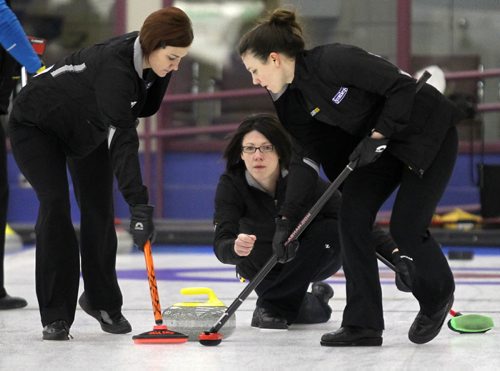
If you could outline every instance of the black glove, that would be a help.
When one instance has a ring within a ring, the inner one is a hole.
[[[398,289],[403,292],[412,292],[412,281],[410,272],[409,267],[410,264],[413,264],[410,258],[403,256],[403,257],[398,253],[393,253],[392,258],[393,263],[396,271],[395,282]]]
[[[272,247],[274,253],[277,257],[279,263],[286,263],[290,261],[295,257],[299,244],[298,240],[292,240],[286,247],[285,244],[293,230],[289,219],[284,219],[280,218],[276,220],[276,227],[273,239]]]
[[[389,141],[387,138],[379,139],[375,139],[370,137],[366,137],[360,142],[354,150],[349,157],[349,162],[356,161],[355,167],[361,167],[369,164],[377,160],[381,155],[386,148]]]
[[[151,240],[151,243],[154,239],[154,235],[155,231],[153,220],[153,215],[154,207],[150,205],[138,204],[130,207],[131,216],[130,225],[130,232],[132,235],[134,244],[139,250],[143,251],[144,246],[147,240]]]

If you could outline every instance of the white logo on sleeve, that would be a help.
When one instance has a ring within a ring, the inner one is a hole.
[[[387,147],[387,145],[380,145],[382,146],[378,146],[375,151],[377,153],[382,153]]]
[[[143,223],[141,222],[137,222],[134,227],[134,230],[141,231],[145,230],[144,229]]]

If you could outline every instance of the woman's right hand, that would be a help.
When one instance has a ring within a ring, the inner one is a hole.
[[[251,252],[254,246],[254,244],[256,240],[256,236],[254,235],[250,235],[241,233],[237,237],[234,244],[234,250],[237,255],[243,257],[248,256]]]

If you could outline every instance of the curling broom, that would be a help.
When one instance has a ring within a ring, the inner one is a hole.
[[[181,333],[169,330],[163,322],[155,274],[150,241],[148,240],[144,246],[144,253],[148,275],[149,284],[152,303],[156,326],[155,324],[152,331],[145,332],[138,335],[133,336],[133,339],[136,344],[160,344],[183,343],[188,341],[188,336]]]
[[[218,332],[239,307],[248,296],[260,283],[263,280],[276,264],[278,259],[274,253],[267,262],[226,310],[221,316],[219,320],[208,330],[201,333],[198,338],[200,343],[205,346],[216,346],[220,344],[222,340],[222,335]],[[326,203],[340,186],[347,177],[355,168],[357,160],[350,162],[345,168],[328,187],[308,212],[298,224],[286,241],[285,246],[298,238],[309,225],[321,210]]]

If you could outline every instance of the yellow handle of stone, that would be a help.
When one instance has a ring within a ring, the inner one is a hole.
[[[208,297],[207,302],[183,302],[174,305],[177,306],[213,306],[215,307],[224,306],[224,303],[220,301],[216,295],[213,290],[207,287],[189,287],[187,288],[182,288],[179,292],[183,295],[207,295]]]

